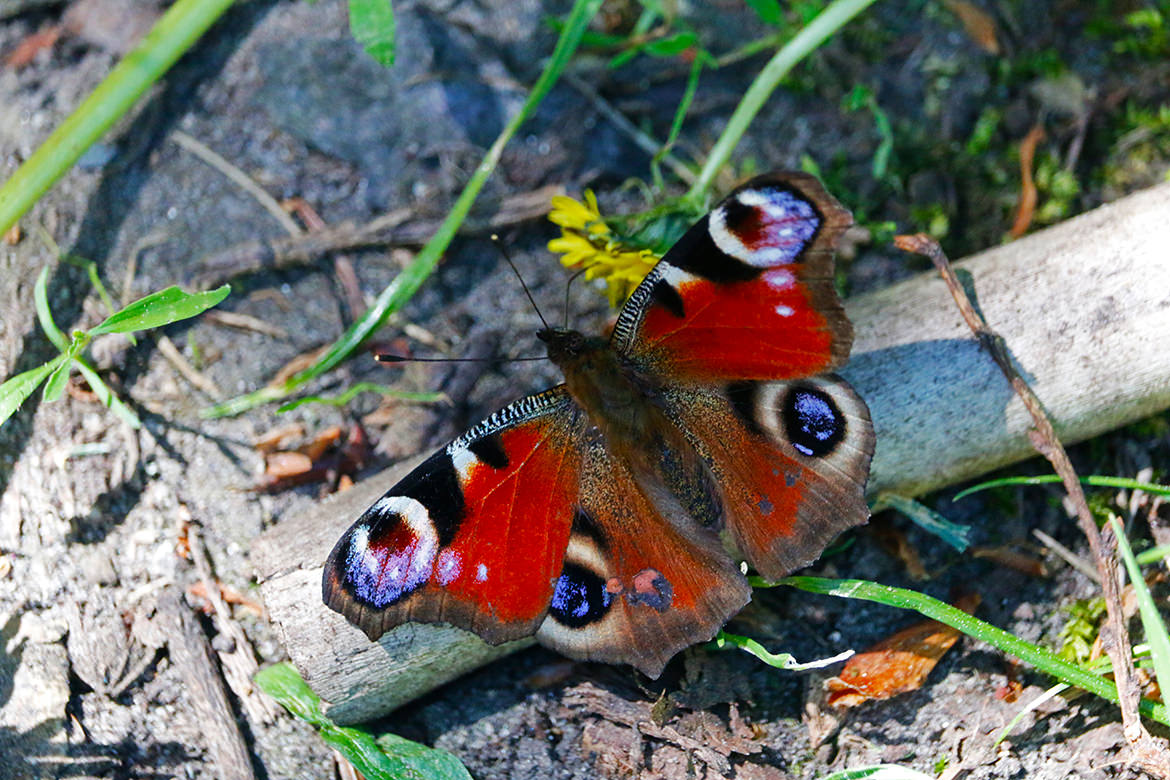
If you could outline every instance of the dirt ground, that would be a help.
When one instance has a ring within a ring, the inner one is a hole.
[[[94,261],[114,297],[127,300],[197,277],[208,255],[252,238],[279,238],[283,229],[252,197],[174,140],[184,132],[229,159],[277,199],[303,197],[327,223],[363,222],[396,207],[440,219],[490,142],[521,103],[556,38],[547,18],[565,13],[568,2],[443,0],[397,3],[399,60],[389,72],[365,56],[349,37],[344,2],[241,3],[23,221],[25,239],[0,249],[0,376],[11,376],[53,357],[32,310],[33,281],[52,256],[35,231],[39,224],[69,253]],[[166,590],[185,591],[201,577],[182,549],[193,523],[217,579],[245,597],[255,593],[248,545],[261,531],[319,498],[320,484],[267,493],[252,490],[265,465],[253,442],[275,426],[299,421],[309,435],[376,411],[371,395],[342,411],[314,404],[280,416],[270,407],[220,421],[198,416],[214,399],[178,372],[154,335],[130,345],[106,343],[94,359],[145,424],[136,432],[78,391],[51,405],[32,397],[0,434],[0,777],[212,778],[207,733],[172,654],[152,649],[133,619]],[[987,51],[949,3],[877,4],[800,68],[761,112],[735,158],[741,171],[799,167],[807,157],[875,239],[841,264],[844,286],[855,294],[923,270],[880,238],[891,221],[902,231],[934,228],[955,257],[1004,240],[1019,196],[1017,148],[1035,123],[1048,130],[1037,156],[1042,221],[1052,222],[1159,180],[1168,168],[1170,137],[1155,115],[1170,93],[1165,53],[1094,2],[980,3],[996,26],[999,54]],[[454,752],[477,778],[693,777],[815,778],[837,769],[887,762],[931,773],[962,765],[968,778],[1138,777],[1117,761],[1123,738],[1116,708],[1089,697],[1054,701],[1029,716],[997,747],[994,737],[1048,681],[974,641],[960,640],[919,691],[838,714],[818,705],[821,677],[776,671],[741,653],[694,648],[653,683],[625,668],[569,663],[539,648],[512,655],[397,711],[375,727]],[[273,332],[234,328],[203,318],[164,329],[168,340],[227,397],[259,387],[296,356],[330,342],[356,314],[335,259],[350,263],[367,303],[396,276],[403,254],[376,248],[331,255],[302,268],[238,276],[222,309],[262,320]],[[982,595],[981,617],[1026,639],[1054,645],[1070,603],[1095,594],[1085,577],[1051,559],[1051,576],[1032,577],[953,550],[895,516],[880,516],[815,571],[922,589],[943,599],[962,585]],[[485,215],[503,198],[550,184],[594,188],[611,214],[638,205],[627,180],[648,177],[648,158],[579,91],[561,84],[510,147],[479,202]],[[424,328],[453,353],[533,354],[536,321],[500,256],[483,237],[460,238],[399,320]],[[0,150],[6,178],[109,71],[120,42],[98,29],[100,16],[150,21],[151,6],[106,0],[27,65],[0,67]],[[335,393],[362,379],[454,393],[451,407],[401,407],[366,424],[376,450],[360,476],[440,442],[520,394],[557,381],[545,363],[519,363],[505,368],[414,365],[394,374],[360,359],[318,386]],[[911,615],[872,605],[777,591],[761,593],[730,628],[807,660],[867,646],[915,620]],[[1028,544],[1036,527],[1083,553],[1083,542],[1054,494],[1012,492],[950,504],[950,493],[927,498],[952,520],[971,524],[976,545]],[[640,60],[616,73],[591,54],[574,71],[638,126],[664,138],[685,84],[685,62]],[[335,778],[331,753],[306,725],[282,713],[270,722],[232,699],[259,778]],[[1074,449],[1077,465],[1096,473],[1165,477],[1170,432],[1165,415]],[[679,145],[683,152],[708,148],[763,60],[757,56],[704,75]],[[539,300],[558,311],[567,275],[543,248],[554,230],[538,219],[503,231],[506,242]],[[743,3],[724,0],[684,8],[708,49],[720,54],[765,31]],[[105,316],[83,270],[53,264],[48,298],[61,328],[91,326]],[[63,16],[59,3],[0,20],[0,56]],[[889,167],[875,176],[873,161],[882,139],[873,111],[841,106],[855,85],[867,86],[895,132]],[[271,627],[244,603],[233,612],[262,665],[286,657]],[[571,306],[587,331],[606,317],[604,299],[580,285]],[[916,582],[886,542],[900,534],[918,551],[930,579]],[[654,717],[663,725],[653,736],[630,725]],[[1024,687],[1015,703],[1001,693],[1015,679]],[[214,648],[218,628],[199,612]]]

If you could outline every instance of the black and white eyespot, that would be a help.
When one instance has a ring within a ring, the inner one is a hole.
[[[829,394],[815,387],[798,385],[790,388],[785,395],[780,413],[790,442],[797,451],[809,457],[822,457],[832,452],[845,437],[847,424],[843,414]]]
[[[377,609],[382,609],[401,600],[422,586],[431,578],[440,549],[439,537],[425,506],[416,500],[405,496],[385,496],[373,505],[351,530],[345,540],[344,565],[345,582],[355,599]]]
[[[541,629],[561,634],[564,629],[574,630],[596,623],[607,617],[615,596],[607,587],[608,578],[604,574],[607,566],[603,553],[596,542],[585,534],[573,533],[570,537],[561,573],[555,584],[547,618]]]
[[[750,266],[757,268],[768,268],[797,261],[801,253],[814,239],[823,222],[822,216],[813,204],[793,190],[774,186],[741,189],[725,201],[710,214],[708,230],[715,245],[726,254]]]
[[[789,446],[799,456],[822,459],[832,458],[852,434],[852,421],[859,423],[858,434],[867,432],[868,411],[853,391],[840,379],[832,375],[789,382],[758,382],[750,381],[733,383],[726,388],[727,397],[738,418],[750,432]],[[852,453],[842,453],[841,457],[848,458]]]

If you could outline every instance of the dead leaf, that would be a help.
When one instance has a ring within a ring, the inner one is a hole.
[[[289,423],[269,430],[262,434],[254,441],[253,446],[257,451],[265,454],[288,448],[290,440],[303,436],[305,432],[304,427],[301,423]]]
[[[926,620],[904,629],[849,659],[839,676],[826,680],[826,687],[829,692],[827,703],[836,707],[853,707],[871,699],[884,699],[920,688],[940,658],[954,645],[960,634],[957,630],[933,620]],[[981,600],[976,593],[960,599],[954,606],[971,613]]]
[[[372,448],[362,426],[355,423],[346,431],[339,426],[333,426],[323,431],[311,440],[294,451],[279,450],[265,455],[266,469],[254,487],[257,491],[277,492],[299,485],[323,481],[332,489],[337,489],[343,475],[352,475],[365,466]]]
[[[20,243],[23,237],[22,231],[19,223],[14,223],[3,235],[4,242],[9,246],[14,246]]]
[[[969,37],[983,50],[997,56],[1001,50],[998,41],[995,22],[992,16],[975,5],[965,0],[946,0],[945,5],[957,17],[964,27]]]
[[[317,461],[331,448],[337,445],[343,434],[342,426],[334,425],[320,432],[309,442],[297,448],[297,452],[301,453],[313,461]]]
[[[1013,239],[1018,238],[1026,233],[1032,221],[1038,201],[1038,191],[1035,185],[1032,171],[1036,146],[1046,137],[1042,125],[1035,125],[1024,138],[1020,146],[1021,195],[1017,212],[1010,234]]]
[[[309,472],[313,466],[313,460],[304,453],[281,451],[273,453],[266,457],[266,466],[265,477],[274,480],[289,480]]]
[[[61,26],[51,26],[26,36],[5,59],[5,65],[10,68],[17,69],[25,67],[32,63],[39,52],[55,45],[61,35]],[[5,239],[10,245],[16,242],[9,239],[9,234],[5,233]],[[19,229],[15,235],[19,236]]]

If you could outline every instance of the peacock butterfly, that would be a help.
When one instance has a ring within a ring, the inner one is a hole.
[[[445,622],[474,632],[493,645],[535,634],[539,642],[573,658],[630,664],[654,678],[681,649],[709,638],[751,599],[740,559],[771,580],[813,562],[835,536],[869,517],[863,494],[875,440],[867,407],[846,382],[829,372],[846,362],[853,335],[833,283],[833,247],[853,219],[812,177],[798,172],[760,176],[735,190],[682,237],[631,294],[606,339],[556,327],[537,332],[566,382],[499,410],[430,457],[369,508],[334,546],[323,571],[323,601],[374,639],[405,621]]]

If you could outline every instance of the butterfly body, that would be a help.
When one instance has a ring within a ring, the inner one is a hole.
[[[850,217],[810,176],[787,174],[757,179],[738,189],[680,240],[632,294],[607,339],[552,327],[537,332],[566,382],[500,410],[431,457],[369,509],[338,542],[324,568],[324,601],[375,638],[394,626],[410,620],[453,623],[496,643],[535,634],[539,641],[573,657],[632,664],[654,677],[678,650],[710,637],[751,598],[738,561],[745,560],[766,577],[777,578],[811,562],[838,533],[868,517],[862,492],[874,441],[866,406],[841,379],[825,374],[847,358],[852,334],[832,284],[832,247]]]

